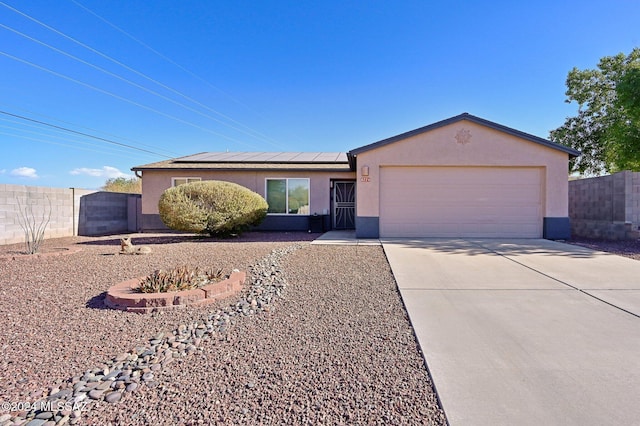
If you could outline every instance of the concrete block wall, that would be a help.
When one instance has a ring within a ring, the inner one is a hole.
[[[627,239],[636,239],[640,237],[640,172],[623,171],[612,175],[569,181],[569,212],[572,235],[591,238],[601,238],[614,240]]]
[[[7,244],[25,241],[25,232],[21,224],[25,221],[25,216],[37,226],[45,222],[50,210],[51,216],[50,220],[45,230],[45,238],[55,238],[73,235],[73,202],[70,189],[50,188],[18,185],[0,184],[0,244]]]
[[[640,227],[640,172],[635,172],[633,173],[629,172],[631,176],[631,183],[629,191],[630,196],[627,197],[625,206],[626,212],[628,219],[634,224],[638,224]]]
[[[45,239],[82,235],[101,235],[139,230],[140,202],[140,195],[102,192],[71,188],[55,188],[4,184],[0,184],[0,244],[21,243],[25,241],[25,232],[20,222],[24,220],[25,210],[28,217],[38,225],[42,223],[51,211],[51,218],[45,229]]]
[[[134,231],[138,229],[137,224],[137,220],[134,220],[136,212],[132,212],[129,205],[131,200],[140,199],[140,195],[110,192],[95,192],[90,194],[86,194],[80,197],[80,201],[78,215],[78,224],[77,235],[101,235]],[[130,222],[129,216],[131,212],[134,216]]]

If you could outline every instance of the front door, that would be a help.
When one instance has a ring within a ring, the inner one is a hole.
[[[333,229],[355,229],[355,181],[335,181],[333,188],[334,211],[333,214]]]

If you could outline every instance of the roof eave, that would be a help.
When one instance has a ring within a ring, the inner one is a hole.
[[[466,113],[461,114],[417,129],[416,129],[357,148],[347,152],[350,165],[358,154],[382,147],[386,145],[442,127],[452,124],[459,121],[466,120],[513,135],[526,140],[546,146],[550,148],[562,151],[573,157],[581,156],[581,152],[574,149],[512,128]]]
[[[134,167],[129,170],[136,172],[139,171],[143,172],[146,171],[174,171],[178,170],[183,171],[248,171],[277,171],[281,170],[313,172],[348,172],[352,170],[347,163],[342,167],[324,167],[320,168],[300,167],[279,168],[259,167],[255,167],[251,168],[247,167],[234,168],[230,167],[220,167],[216,168],[212,167],[192,167],[188,168],[184,167]]]

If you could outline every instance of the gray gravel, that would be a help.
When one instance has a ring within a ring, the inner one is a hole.
[[[1,320],[0,401],[32,401],[58,387],[64,388],[69,378],[142,344],[160,332],[174,330],[181,324],[191,323],[235,302],[228,300],[216,306],[142,315],[101,309],[101,293],[117,282],[147,273],[156,268],[187,264],[247,270],[274,250],[295,246],[301,247],[280,259],[280,268],[288,283],[281,299],[274,299],[266,311],[236,319],[226,332],[215,334],[185,356],[150,374],[152,386],[134,386],[135,391],[112,397],[118,402],[96,402],[81,418],[80,423],[101,424],[446,424],[381,247],[331,246],[309,246],[307,234],[269,234],[251,233],[232,241],[193,240],[183,236],[133,236],[136,244],[151,244],[155,253],[147,256],[112,256],[120,248],[115,238],[66,240],[82,244],[83,252],[72,255],[30,260],[0,261],[0,302]]]
[[[613,240],[592,239],[576,237],[571,238],[573,239],[565,241],[568,243],[583,246],[595,250],[603,251],[630,258],[637,260],[640,260],[640,239],[632,240]]]

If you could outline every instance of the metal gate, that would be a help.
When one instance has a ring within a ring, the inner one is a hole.
[[[355,181],[335,181],[333,187],[334,212],[333,217],[333,229],[355,229]]]

